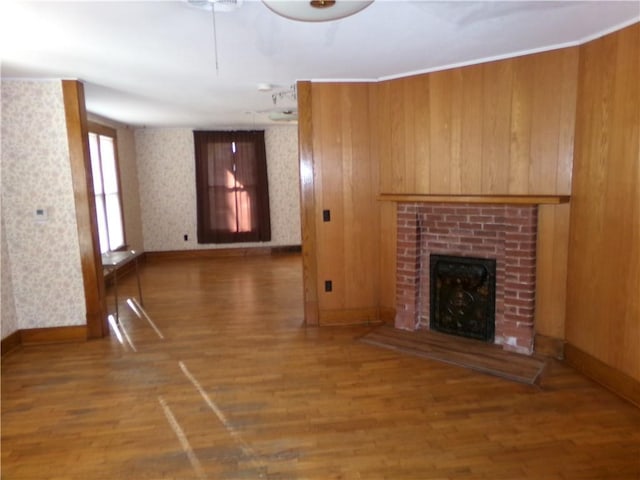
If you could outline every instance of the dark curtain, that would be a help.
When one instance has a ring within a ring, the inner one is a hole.
[[[266,241],[271,240],[266,156],[263,131],[228,131],[224,132],[202,131],[194,131],[196,169],[198,231],[198,243],[228,243]]]

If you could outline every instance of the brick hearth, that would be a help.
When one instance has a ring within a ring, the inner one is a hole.
[[[500,344],[508,350],[529,354],[533,351],[534,325],[537,205],[502,205],[439,203],[398,203],[398,225],[396,313],[395,327],[407,330],[429,329],[429,257],[430,253],[496,259],[496,279],[495,343]]]

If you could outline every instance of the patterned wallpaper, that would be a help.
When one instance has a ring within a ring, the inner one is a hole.
[[[270,198],[271,216],[273,239],[272,243],[276,245],[301,245],[300,208],[299,169],[298,154],[298,131],[297,126],[282,126],[265,129],[265,143],[267,156]]]
[[[0,307],[1,305],[0,318],[0,338],[4,338],[18,330],[17,319],[13,294],[13,283],[11,273],[11,263],[8,254],[8,250],[6,236],[6,230],[4,226],[4,217],[3,215],[0,229],[1,253],[0,252],[1,273],[0,284],[1,288]]]
[[[136,129],[135,136],[144,245],[145,251],[159,251],[238,247],[238,244],[201,245],[197,243],[196,197],[193,134],[191,129]],[[267,155],[272,233],[272,242],[241,244],[242,247],[273,245],[297,245],[301,244],[300,227],[297,138],[297,126],[269,127],[265,132],[265,143]],[[185,233],[190,237],[186,243],[183,239]]]
[[[15,310],[17,320],[13,326],[2,326],[3,337],[11,333],[12,328],[25,329],[29,328],[86,324],[85,307],[76,222],[76,216],[67,143],[64,107],[60,81],[2,81],[2,135],[1,146],[3,235],[6,235],[7,259],[3,253],[3,279],[8,275],[12,281]],[[49,216],[46,222],[36,222],[35,210],[39,208],[45,208]]]
[[[6,80],[1,82],[2,104],[1,182],[2,186],[2,247],[0,264],[2,269],[2,339],[19,329],[86,324],[85,309],[72,184],[69,163],[63,100],[60,81],[18,81]],[[138,129],[134,131],[127,127],[115,126],[117,130],[127,238],[132,247],[153,251],[227,247],[235,245],[199,245],[196,240],[196,205],[193,137],[191,129]],[[300,245],[297,126],[277,126],[265,130],[271,209],[272,241],[265,243],[246,243],[243,247],[271,245]],[[47,222],[36,221],[34,211],[39,208],[47,209]],[[189,235],[189,242],[182,240],[185,233]]]

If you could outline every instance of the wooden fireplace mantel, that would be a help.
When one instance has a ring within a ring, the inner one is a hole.
[[[382,193],[378,196],[378,200],[402,203],[402,202],[449,203],[465,203],[488,204],[557,204],[568,203],[570,199],[570,195],[469,195],[447,194],[442,195],[436,194],[396,194]]]

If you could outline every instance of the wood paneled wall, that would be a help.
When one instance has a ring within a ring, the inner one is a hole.
[[[398,194],[566,195],[570,193],[577,89],[578,47],[559,50],[384,82],[376,85],[372,109],[377,120],[373,150],[380,155],[380,192]],[[537,294],[536,333],[555,338],[564,338],[565,294],[569,215],[569,205],[550,205],[539,208],[539,255],[537,269],[537,284],[541,287]],[[386,257],[395,254],[395,232],[386,231],[381,237],[381,304],[386,311],[395,307],[395,262]],[[395,218],[388,206],[381,209],[382,229]]]
[[[315,251],[315,279],[305,281],[309,306],[317,304],[321,324],[369,320],[375,317],[392,320],[395,307],[395,204],[376,202],[378,193],[413,194],[474,194],[565,195],[570,193],[577,82],[578,48],[571,48],[373,84],[310,84],[308,98],[299,97],[300,117],[309,116],[311,125],[301,124],[301,152],[306,151],[301,166],[305,172],[313,168],[313,197],[303,198],[303,208],[313,220],[313,228],[303,228],[303,250]],[[543,207],[540,212],[542,256],[538,264],[538,283],[544,286],[537,300],[542,307],[536,317],[538,333],[562,339],[564,328],[566,269],[562,269],[567,255],[568,206]],[[332,222],[322,222],[323,209],[331,209]],[[332,280],[333,292],[324,292],[324,280]],[[306,317],[309,324],[316,323],[310,309]]]
[[[538,210],[537,252],[536,259],[536,295],[535,318],[535,334],[561,340],[565,338],[566,287],[569,227],[570,219],[570,204],[561,204],[559,205],[539,205]],[[560,347],[558,356],[562,355]]]
[[[317,299],[319,323],[341,323],[391,317],[395,302],[395,204],[375,201],[379,193],[403,194],[572,195],[570,205],[546,205],[539,209],[539,244],[536,330],[543,336],[567,340],[570,356],[601,376],[617,379],[612,387],[619,392],[630,386],[633,399],[640,379],[640,150],[639,129],[640,27],[636,25],[582,46],[374,84],[309,84],[309,100],[300,104],[301,119],[307,111],[310,121],[300,149],[306,148],[315,183],[311,200],[314,236],[303,240],[315,262],[313,277]],[[323,209],[331,209],[331,223],[322,222]],[[325,279],[334,282],[331,294],[323,291]]]
[[[301,136],[300,149],[311,162],[306,161],[302,167],[308,172],[313,169],[313,197],[303,192],[303,209],[309,221],[313,221],[314,236],[310,239],[303,231],[303,252],[307,252],[310,242],[314,242],[315,264],[306,262],[316,269],[315,278],[306,280],[307,286],[315,283],[318,308],[318,324],[359,323],[376,320],[378,316],[379,205],[376,199],[379,169],[375,156],[371,155],[370,114],[370,85],[361,83],[317,84],[300,85],[305,96],[306,108],[301,105],[302,118],[310,112],[312,125],[305,128],[306,134]],[[325,291],[325,281],[332,281],[332,292]],[[324,210],[330,211],[330,221],[323,221]],[[309,291],[309,303],[316,300]]]
[[[570,193],[578,56],[577,47],[559,50],[383,82],[376,86],[376,108],[378,120],[385,128],[380,129],[376,144],[381,160],[380,192],[402,194],[538,194],[565,195]]]
[[[640,23],[581,46],[570,232],[569,243],[566,339],[571,345],[618,371],[640,381],[640,121]]]

